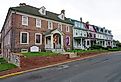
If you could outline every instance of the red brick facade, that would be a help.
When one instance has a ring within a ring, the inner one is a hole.
[[[40,45],[36,45],[37,46],[42,50],[45,50],[45,43],[44,38],[45,38],[43,34],[44,33],[48,30],[48,23],[49,19],[41,18],[40,16],[41,22],[41,28],[37,28],[36,25],[36,17],[35,17],[31,15],[28,16],[28,26],[22,25],[22,16],[21,14],[17,14],[13,13],[11,16],[12,20],[11,18],[12,22],[12,27],[11,31],[12,31],[10,36],[11,36],[12,39],[11,40],[12,50],[11,48],[12,52],[20,52],[22,48],[23,49],[27,49],[29,50],[31,46],[35,45],[35,38],[35,33],[41,33],[42,35],[42,44]],[[62,24],[62,31],[64,34],[63,42],[64,48],[65,49],[69,48],[70,50],[72,47],[72,32],[73,34],[72,30],[72,26],[68,24],[59,22],[58,21],[54,21],[52,20],[53,25],[53,29],[58,28],[58,23],[61,24]],[[20,44],[20,32],[28,32],[29,34],[29,44]],[[70,46],[66,46],[65,42],[66,36],[70,36],[70,44],[71,42]],[[71,31],[67,32],[66,31],[66,26],[70,26],[69,29]]]

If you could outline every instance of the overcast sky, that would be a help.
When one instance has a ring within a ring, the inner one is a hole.
[[[7,14],[9,7],[14,7],[19,5],[19,3],[26,3],[26,4],[40,8],[41,6],[45,6],[47,10],[52,12],[59,13],[62,9],[66,9],[65,10],[66,17],[71,18],[78,20],[82,17],[84,22],[89,21],[89,23],[98,26],[105,27],[107,29],[112,30],[112,34],[114,35],[114,39],[117,40],[121,41],[121,25],[120,27],[121,21],[121,0],[2,0],[0,4],[0,11],[1,9],[0,16],[0,30],[2,27]]]

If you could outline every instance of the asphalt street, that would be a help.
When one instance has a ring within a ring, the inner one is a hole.
[[[121,82],[121,53],[117,53],[115,54],[101,55],[99,56],[87,59],[74,62],[61,65],[45,69],[35,71],[11,77],[3,79],[0,79],[0,82]]]

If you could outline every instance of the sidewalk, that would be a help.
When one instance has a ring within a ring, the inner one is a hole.
[[[54,64],[48,65],[41,67],[34,68],[22,71],[16,72],[12,73],[14,72],[12,72],[8,74],[6,73],[5,75],[1,75],[0,78],[1,79],[13,76],[18,75],[25,73],[34,71],[42,69],[49,68],[55,66],[57,66],[63,64],[72,62],[77,61],[83,60],[89,58],[95,57],[101,55],[106,55],[116,53],[120,53],[121,51],[117,51],[119,52],[107,52],[99,54],[89,56],[76,58],[71,59],[64,61],[58,62]],[[19,69],[21,69],[20,67]]]

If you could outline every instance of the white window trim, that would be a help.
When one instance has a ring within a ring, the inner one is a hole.
[[[28,51],[28,49],[21,49],[22,54],[23,53],[27,53]]]
[[[66,32],[70,32],[70,30],[69,26],[66,26]],[[68,27],[68,31],[67,29]]]
[[[52,21],[48,21],[48,30],[49,29],[53,29],[53,25]],[[50,26],[49,23],[51,23],[51,27],[49,27]]]
[[[28,26],[28,16],[22,16],[22,25],[24,25]],[[24,17],[27,17],[27,23],[26,24],[23,22],[24,20],[23,21]]]
[[[20,32],[20,44],[29,44],[29,33],[27,32]],[[22,43],[22,33],[27,33],[27,43]]]
[[[35,44],[37,45],[41,45],[42,43],[42,34],[40,33],[35,33]],[[36,43],[36,35],[40,35],[40,43]]]
[[[70,44],[70,36],[66,36],[66,38],[69,37],[69,46]]]
[[[46,8],[43,6],[42,6],[39,11],[41,13],[39,14],[46,15]],[[45,12],[42,12],[43,11]]]
[[[69,38],[69,46],[70,44],[70,36],[68,36]]]
[[[62,24],[59,24],[58,23],[58,28],[60,28],[61,32],[62,30]],[[61,25],[61,27],[59,27],[60,25]]]
[[[22,13],[18,12],[16,12],[16,14],[21,15],[23,15],[34,18],[40,18],[40,17],[35,16]],[[65,23],[60,22],[52,20],[49,19],[51,21],[55,23],[60,23],[65,25],[72,26],[72,25]],[[49,20],[46,18],[41,18],[42,19],[40,20],[44,20],[48,21]],[[14,13],[13,11],[12,13]]]
[[[36,19],[36,26],[37,28],[41,28],[41,19],[37,18]],[[38,20],[40,22],[40,26],[38,25],[37,24]]]

